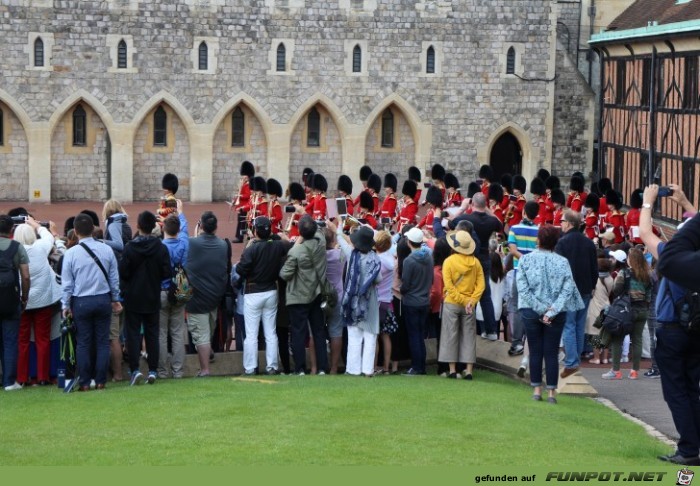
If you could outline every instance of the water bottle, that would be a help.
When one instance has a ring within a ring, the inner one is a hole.
[[[65,387],[65,369],[60,368],[62,369],[58,369],[57,380],[57,386],[62,389]]]

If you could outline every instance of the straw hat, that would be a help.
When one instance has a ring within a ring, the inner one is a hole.
[[[446,238],[448,243],[452,249],[459,253],[466,255],[472,255],[475,250],[475,243],[474,241],[468,232],[460,230],[461,231],[454,231],[447,233]]]

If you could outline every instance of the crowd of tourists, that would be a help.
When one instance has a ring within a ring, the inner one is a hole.
[[[658,196],[667,196],[691,216],[696,212],[679,186],[639,188],[631,193],[626,212],[623,199],[606,177],[587,186],[583,174],[572,173],[566,194],[558,178],[541,169],[529,185],[521,175],[506,175],[496,181],[490,166],[484,166],[463,195],[457,178],[436,163],[423,190],[421,170],[410,168],[399,198],[396,175],[378,176],[366,165],[359,170],[364,189],[353,199],[352,179],[344,175],[338,179],[336,198],[327,198],[328,184],[324,176],[305,168],[301,182],[292,182],[284,193],[280,182],[256,176],[252,163],[242,163],[240,187],[229,204],[239,218],[234,243],[245,243],[239,262],[232,262],[232,245],[217,235],[218,219],[212,211],[202,213],[192,231],[177,193],[179,180],[172,173],[163,177],[163,196],[157,211],[138,214],[134,235],[122,205],[112,199],[105,204],[101,217],[86,210],[67,221],[62,236],[52,222],[42,225],[20,208],[0,217],[0,316],[2,320],[3,386],[8,391],[52,383],[49,375],[51,318],[58,302],[65,321],[75,323],[78,390],[104,389],[109,379],[122,381],[122,360],[128,361],[130,385],[183,377],[185,350],[192,346],[198,356],[200,378],[209,376],[214,328],[223,321],[227,336],[225,348],[242,351],[244,374],[344,374],[367,377],[398,373],[401,361],[411,362],[403,376],[427,375],[425,338],[438,338],[437,374],[450,379],[474,380],[477,342],[509,341],[510,356],[521,356],[519,376],[528,372],[534,400],[556,404],[558,381],[577,372],[583,360],[612,366],[603,379],[623,380],[621,363],[632,361],[628,379],[661,377],[663,390],[681,437],[677,451],[662,459],[685,464],[699,464],[700,347],[696,347],[692,293],[700,289],[690,272],[700,249],[700,217],[690,218],[671,241],[663,242],[650,217]],[[601,325],[617,298],[629,298],[632,320],[625,333],[614,333]],[[652,340],[651,367],[641,370],[645,326]],[[29,344],[32,333],[36,344],[36,376],[29,377]],[[141,372],[141,359],[146,359],[148,372]],[[264,349],[264,362],[259,362],[259,349]]]

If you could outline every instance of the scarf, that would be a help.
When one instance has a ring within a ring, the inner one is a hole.
[[[367,314],[369,294],[370,289],[379,274],[381,267],[381,263],[375,252],[371,251],[364,255],[357,250],[353,250],[348,266],[345,285],[345,292],[342,302],[342,309],[343,321],[345,325],[352,325],[365,320]]]

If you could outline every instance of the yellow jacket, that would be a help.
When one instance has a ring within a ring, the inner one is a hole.
[[[458,305],[464,307],[469,304],[475,307],[479,301],[485,289],[485,283],[483,270],[480,262],[476,257],[456,253],[445,259],[442,269],[445,297],[443,302]]]

